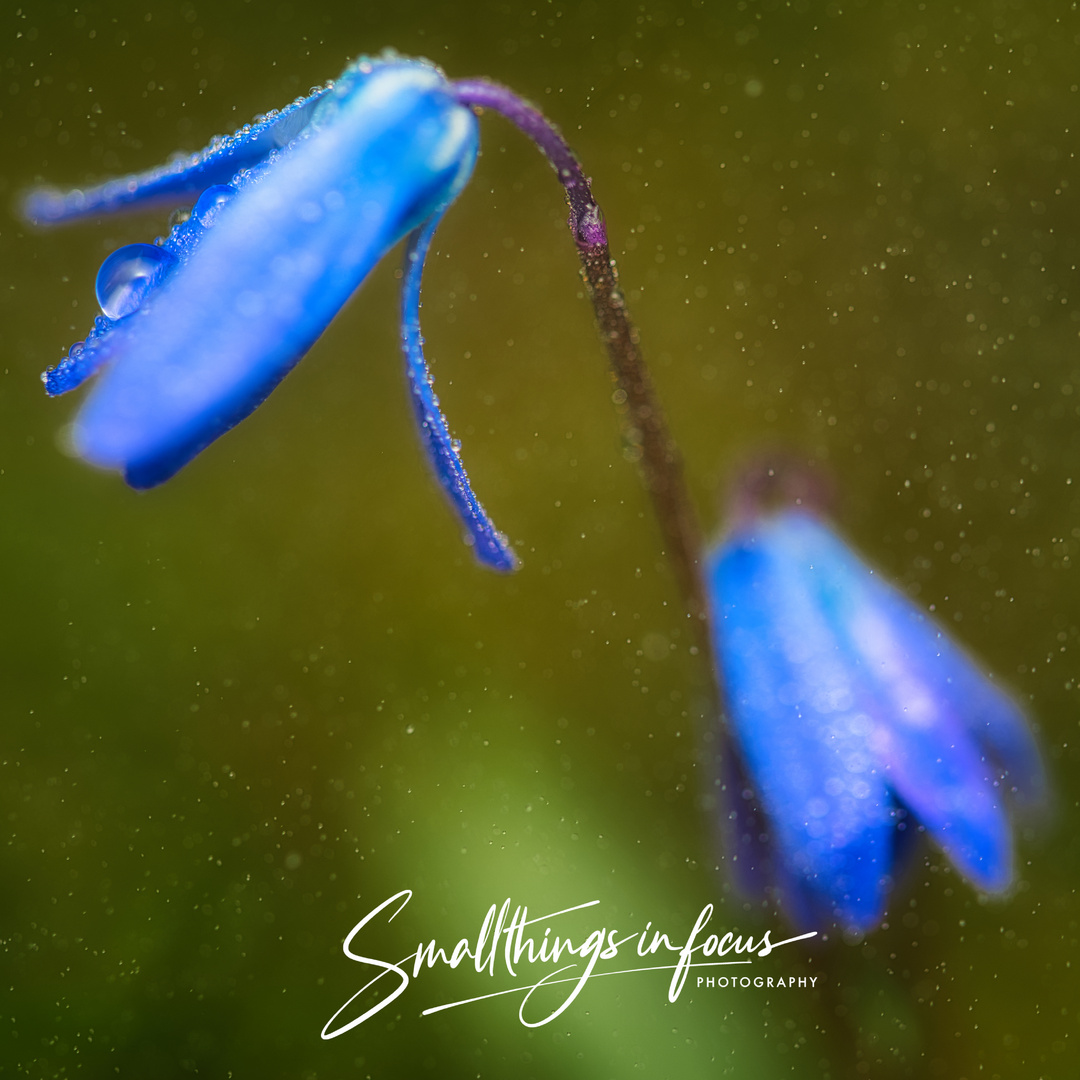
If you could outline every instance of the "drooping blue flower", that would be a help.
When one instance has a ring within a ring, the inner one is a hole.
[[[1014,875],[1008,801],[1036,803],[1044,797],[1045,783],[1038,751],[1018,706],[922,612],[871,569],[812,512],[791,508],[747,513],[710,556],[707,570],[717,654],[733,751],[728,762],[729,834],[743,879],[776,887],[785,910],[795,923],[820,927],[834,923],[851,932],[868,932],[882,919],[896,869],[916,834],[923,829],[974,886],[993,893],[1007,889]]]
[[[75,419],[71,436],[77,452],[93,465],[120,470],[131,485],[142,489],[162,482],[256,408],[305,353],[384,254],[411,233],[405,277],[403,335],[411,397],[426,450],[481,562],[506,571],[516,563],[508,542],[493,526],[473,492],[433,391],[419,334],[420,272],[436,223],[470,176],[478,146],[476,118],[436,67],[425,62],[390,58],[357,61],[337,81],[186,158],[144,174],[121,178],[86,191],[35,190],[25,199],[24,212],[34,223],[52,224],[143,205],[194,203],[191,214],[157,244],[132,244],[107,258],[97,277],[97,294],[102,311],[90,334],[44,377],[49,394],[65,393],[99,370],[97,384]]]

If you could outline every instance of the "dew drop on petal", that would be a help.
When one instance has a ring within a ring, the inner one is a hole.
[[[192,215],[200,225],[206,227],[210,225],[219,210],[235,195],[236,191],[231,185],[213,185],[202,192],[192,211]]]
[[[165,249],[148,244],[132,244],[119,249],[106,259],[99,270],[95,284],[97,299],[104,314],[111,319],[120,319],[136,311],[152,288],[175,261],[175,257]]]

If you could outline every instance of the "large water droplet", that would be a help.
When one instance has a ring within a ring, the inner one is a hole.
[[[229,185],[213,185],[202,192],[192,211],[192,215],[198,223],[204,227],[209,227],[217,213],[236,193],[236,189]]]
[[[112,319],[120,319],[135,312],[155,285],[161,280],[175,261],[175,256],[163,248],[148,244],[132,244],[119,249],[106,259],[99,270],[95,284],[97,299],[104,314]]]

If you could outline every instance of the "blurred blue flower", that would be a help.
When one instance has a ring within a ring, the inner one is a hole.
[[[419,331],[420,277],[425,253],[438,222],[471,173],[478,147],[476,118],[437,69],[427,62],[388,58],[355,62],[337,81],[201,150],[144,174],[118,179],[85,191],[36,190],[25,199],[24,213],[32,222],[51,224],[142,205],[194,202],[192,213],[155,244],[132,244],[109,256],[99,271],[96,290],[102,311],[89,335],[44,377],[50,395],[66,392],[100,369],[101,378],[75,419],[71,435],[76,451],[90,463],[122,471],[130,485],[143,489],[164,481],[258,406],[310,347],[383,255],[410,233],[404,278],[402,333],[412,400],[427,453],[482,562],[505,571],[516,562],[507,542],[494,528],[473,493],[431,386]]]
[[[1020,710],[938,627],[863,562],[810,511],[790,508],[746,513],[710,557],[707,570],[718,661],[734,753],[727,754],[728,838],[743,885],[774,886],[788,915],[797,924],[815,928],[835,923],[853,934],[869,931],[882,919],[895,872],[916,833],[924,830],[974,886],[993,893],[1007,889],[1013,877],[1011,829],[1006,800],[1034,803],[1044,798],[1045,782],[1038,752]]]

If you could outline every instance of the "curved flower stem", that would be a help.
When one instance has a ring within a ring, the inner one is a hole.
[[[628,458],[639,463],[679,585],[692,620],[698,646],[708,658],[712,656],[706,598],[701,573],[701,530],[685,483],[680,455],[670,434],[639,347],[639,336],[628,314],[609,247],[603,217],[581,165],[557,129],[539,111],[505,87],[481,78],[454,82],[455,95],[466,106],[498,112],[529,136],[552,164],[564,188],[570,209],[569,225],[579,252],[584,278],[619,391],[625,397],[624,434],[628,444]]]

